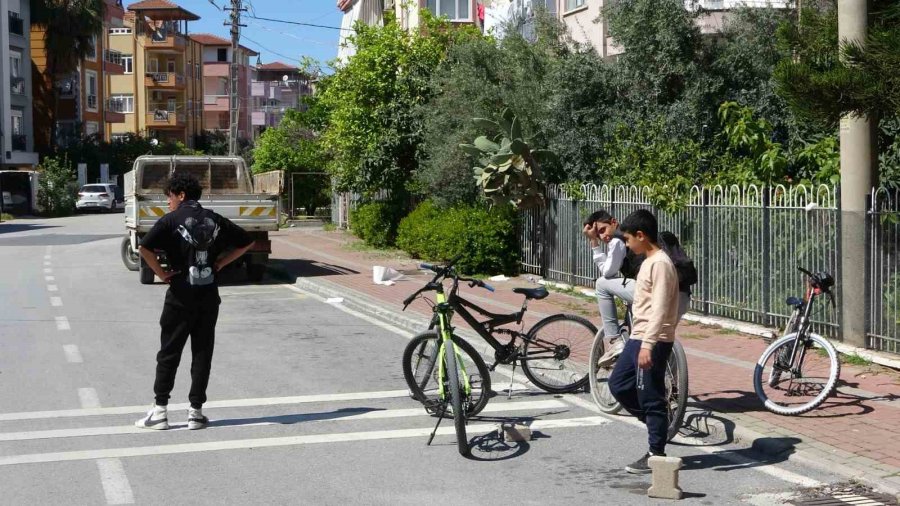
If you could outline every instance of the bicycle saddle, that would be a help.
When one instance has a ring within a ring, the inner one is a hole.
[[[544,298],[548,296],[549,294],[545,287],[540,287],[536,288],[516,288],[512,291],[515,293],[524,295],[528,299],[535,299],[539,300]]]

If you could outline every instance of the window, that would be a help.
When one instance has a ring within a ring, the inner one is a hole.
[[[566,5],[566,11],[570,11],[576,9],[585,5],[585,0],[566,0],[565,7]]]
[[[99,131],[99,126],[98,122],[89,121],[84,124],[85,128],[84,129],[85,136],[89,136],[96,135]]]
[[[125,70],[124,71],[125,74],[133,74],[133,55],[122,55],[121,60],[122,60],[122,64]]]
[[[168,98],[167,103],[167,111],[172,113],[176,112],[177,108],[177,103],[175,98]]]
[[[22,19],[18,13],[12,11],[8,11],[8,15],[9,27],[10,32],[19,35],[24,35],[24,23]]]
[[[112,143],[113,142],[124,142],[128,139],[128,134],[119,133],[117,134],[111,134],[110,138]]]
[[[227,56],[227,48],[220,48],[218,49],[217,50],[217,62],[226,62],[228,61]]]
[[[110,109],[111,109],[117,112],[126,113],[134,113],[134,98],[133,94],[115,94],[110,97]]]
[[[195,74],[194,72],[195,77],[199,78],[202,77],[200,64],[199,63],[195,63]]]
[[[87,109],[96,112],[97,110],[97,101],[98,85],[96,72],[87,70],[85,76],[86,105]]]
[[[132,32],[132,28],[118,27],[116,28],[110,28],[109,30],[109,34],[112,35],[130,35]]]
[[[12,122],[11,127],[13,136],[25,134],[24,127],[23,116],[24,118],[24,110],[16,108],[11,108],[11,116]]]
[[[159,63],[158,59],[153,58],[155,59],[149,59],[147,62],[147,72],[154,73],[158,73],[159,71]]]
[[[176,69],[176,63],[174,59],[169,59],[167,62],[167,72],[170,73],[175,73]]]
[[[470,17],[469,8],[470,0],[427,0],[427,9],[437,16],[445,16],[451,20],[462,20],[469,21]]]
[[[20,52],[16,51],[10,51],[9,53],[11,77],[16,78],[21,77],[21,61],[22,57]]]
[[[90,40],[88,44],[89,44],[88,50],[86,54],[86,59],[90,61],[96,61],[96,44],[97,42],[96,35],[92,35]]]

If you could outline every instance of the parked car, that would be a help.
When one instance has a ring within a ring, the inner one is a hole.
[[[116,184],[89,184],[83,186],[79,191],[76,203],[76,209],[80,211],[90,210],[113,211],[118,208],[118,202],[121,202],[123,193]]]

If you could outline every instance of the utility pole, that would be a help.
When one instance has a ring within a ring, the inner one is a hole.
[[[841,250],[841,320],[843,341],[847,344],[862,348],[866,347],[867,284],[866,269],[866,231],[869,194],[877,179],[875,161],[874,128],[878,120],[867,115],[850,113],[840,120],[840,165],[841,179],[840,198],[841,220],[840,224]],[[841,44],[853,42],[864,46],[867,33],[868,0],[838,0],[839,40]]]
[[[240,23],[240,16],[243,9],[241,4],[241,0],[231,0],[231,8],[227,9],[231,11],[230,22],[225,22],[226,26],[230,24],[230,28],[232,47],[232,54],[230,70],[230,108],[229,143],[229,155],[234,157],[237,153],[237,142],[239,122],[239,109],[240,105],[239,86],[239,77],[240,61],[239,57],[240,33],[240,27],[246,27]]]

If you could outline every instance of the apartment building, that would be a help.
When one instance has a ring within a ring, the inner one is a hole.
[[[124,122],[111,124],[110,139],[120,138],[128,133],[140,133],[157,139],[179,141],[192,147],[195,137],[203,132],[203,46],[188,35],[189,22],[198,20],[199,16],[168,0],[145,0],[128,6],[122,27],[109,29],[109,48],[121,54],[125,69],[122,75],[110,76],[109,99],[125,116]]]
[[[31,51],[29,38],[30,24],[30,12],[28,0],[0,0],[0,85],[0,145],[0,169],[29,168],[38,163],[38,156],[35,150],[33,131],[33,105],[31,75]]]
[[[90,54],[79,62],[75,71],[65,76],[50,75],[45,44],[45,27],[33,26],[30,33],[32,48],[32,62],[38,73],[34,76],[35,136],[37,145],[44,147],[67,145],[79,137],[95,135],[102,140],[109,140],[113,124],[125,122],[121,103],[107,101],[111,76],[122,75],[126,72],[126,62],[122,54],[109,48],[109,34],[123,26],[124,12],[121,0],[105,0],[103,29],[94,36]]]
[[[230,72],[232,57],[232,45],[230,40],[210,34],[193,34],[190,38],[202,45],[203,85],[203,114],[204,128],[208,131],[219,131],[228,133],[230,125]],[[239,45],[238,56],[239,63],[238,76],[238,138],[247,138],[251,136],[251,115],[252,109],[251,86],[254,70],[250,63],[250,58],[259,55],[256,51]]]
[[[256,69],[256,77],[251,84],[252,107],[251,116],[252,131],[255,139],[265,128],[277,126],[288,109],[302,109],[301,97],[313,94],[312,84],[307,76],[297,67],[277,61],[272,63],[258,65]]]

